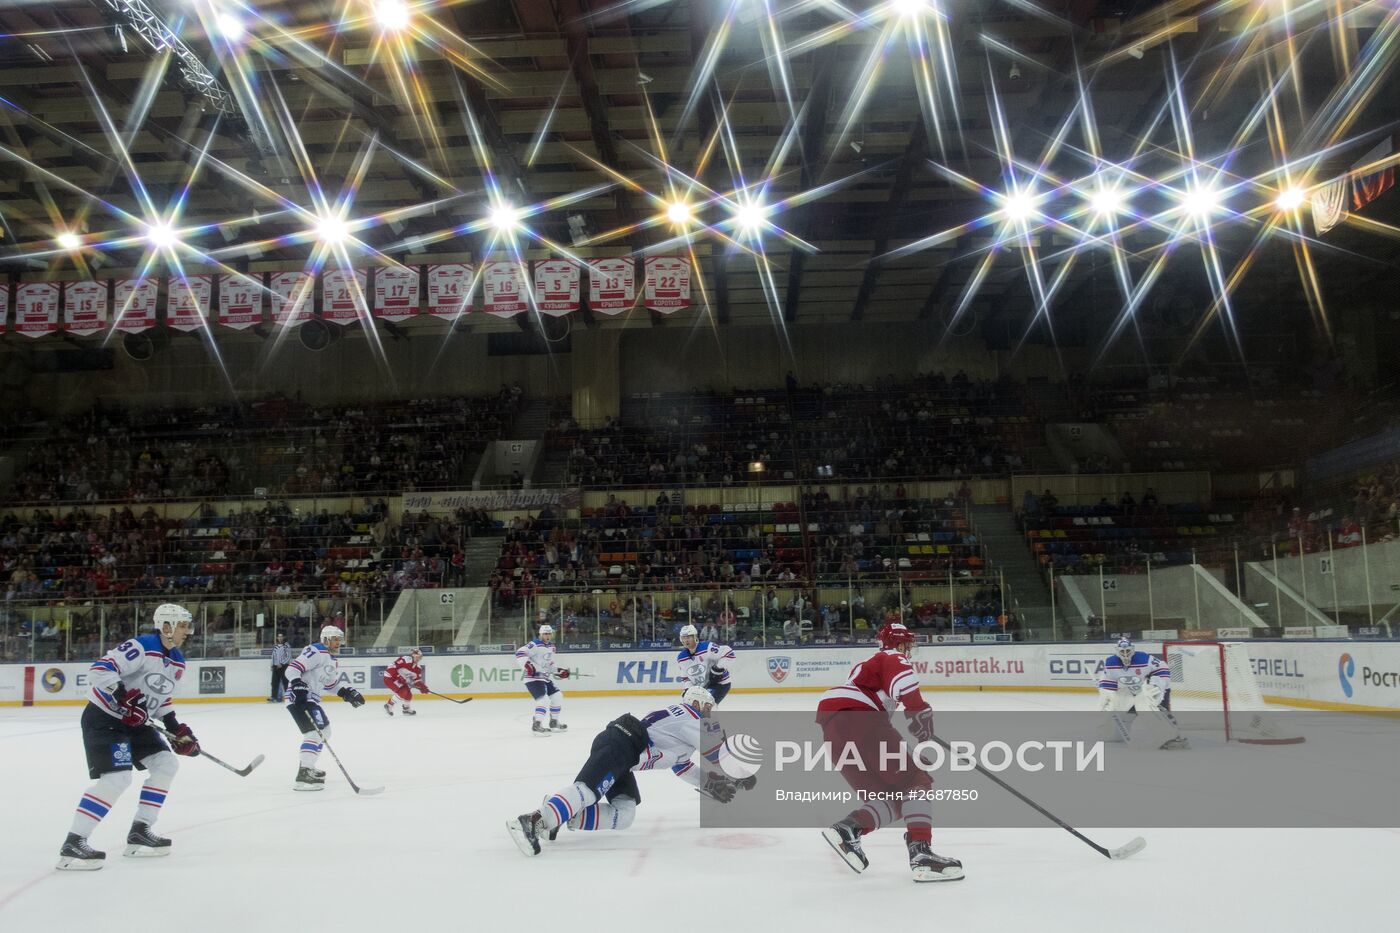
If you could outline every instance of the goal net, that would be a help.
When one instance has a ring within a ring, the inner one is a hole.
[[[1253,672],[1246,646],[1237,642],[1186,642],[1168,641],[1163,644],[1164,658],[1170,670],[1172,708],[1174,712],[1218,713],[1220,717],[1186,717],[1204,728],[1223,729],[1226,740],[1254,744],[1295,744],[1305,740],[1280,729],[1275,718],[1266,711],[1266,704]]]

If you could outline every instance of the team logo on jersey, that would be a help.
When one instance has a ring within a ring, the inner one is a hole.
[[[776,683],[781,683],[786,679],[791,669],[791,658],[787,656],[772,656],[767,659],[767,668],[770,678]]]
[[[451,681],[454,686],[461,688],[469,687],[473,683],[474,676],[472,668],[470,664],[460,664],[453,667],[450,676]]]
[[[1349,698],[1353,696],[1354,691],[1350,679],[1355,674],[1355,667],[1354,660],[1350,654],[1345,652],[1340,655],[1338,670],[1341,687],[1345,696]]]
[[[750,734],[736,733],[725,738],[718,766],[728,777],[738,780],[750,777],[757,773],[763,762],[763,750],[761,742]]]
[[[61,669],[55,668],[51,668],[46,670],[42,677],[42,685],[47,692],[54,693],[60,692],[63,688],[65,684],[65,677]]]
[[[111,756],[112,762],[115,767],[130,767],[132,764],[132,754],[129,742],[117,742],[112,744],[111,749]]]
[[[145,686],[153,695],[165,696],[173,694],[175,687],[175,681],[161,673],[149,673],[144,679]]]

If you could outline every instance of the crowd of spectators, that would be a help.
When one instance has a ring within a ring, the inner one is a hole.
[[[263,494],[296,496],[386,493],[464,485],[487,443],[503,434],[519,408],[521,393],[517,385],[490,397],[446,397],[321,406],[279,396],[247,404],[178,409],[132,409],[103,406],[55,421],[35,420],[27,430],[12,425],[5,430],[13,449],[29,452],[5,498],[11,502],[39,503],[124,501],[136,503],[173,498],[215,498]]]

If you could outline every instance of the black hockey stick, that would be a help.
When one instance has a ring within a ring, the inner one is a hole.
[[[201,747],[197,753],[196,757],[202,757],[219,766],[240,776],[245,777],[261,764],[266,757],[261,754],[257,755],[248,765],[240,769],[235,767],[212,755]],[[172,741],[176,738],[174,734],[157,725],[153,727]]]
[[[430,690],[426,693],[442,698],[459,705],[471,702],[475,698],[471,697],[463,699],[456,699]]]
[[[348,773],[338,756],[330,745],[326,737],[319,727],[313,722],[313,727],[323,745],[330,754],[345,778],[357,795],[368,796],[375,795],[383,792],[385,788],[382,786],[362,788],[355,783]]]
[[[1101,846],[1037,803],[982,766],[974,761],[974,766],[977,771],[1075,837],[1105,857],[1114,860],[1120,860],[1128,858],[1145,848],[1146,840],[1138,836],[1122,846],[1112,849]],[[935,735],[931,739],[947,751],[952,751],[947,742]]]

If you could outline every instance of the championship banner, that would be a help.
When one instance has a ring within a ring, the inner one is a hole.
[[[644,304],[646,308],[664,313],[670,313],[690,306],[690,267],[686,260],[669,257],[648,257],[645,262],[645,283]]]
[[[19,286],[16,293],[16,305],[15,328],[17,332],[35,338],[54,332],[58,329],[59,311],[59,289],[57,285],[49,283],[26,283]]]
[[[153,278],[118,280],[115,285],[113,304],[115,311],[115,330],[126,333],[140,333],[155,326],[157,317],[159,282]]]
[[[206,326],[212,294],[212,280],[210,275],[192,275],[184,277],[171,276],[168,286],[166,320],[167,326],[173,329],[188,332],[196,330]]]
[[[473,279],[471,266],[464,264],[433,264],[428,266],[428,290],[427,313],[434,316],[452,318],[471,311]]]
[[[535,263],[535,293],[537,308],[541,313],[560,316],[580,310],[580,269],[575,263],[565,260],[549,260]]]
[[[323,272],[322,320],[343,325],[356,322],[367,313],[365,308],[366,300],[367,278],[366,270],[348,270],[336,268]]]
[[[4,331],[8,323],[10,288],[8,282],[0,282],[0,332]]]
[[[68,332],[82,336],[98,333],[104,329],[107,322],[108,300],[108,285],[106,281],[80,281],[67,283],[64,292],[64,327]]]
[[[304,271],[293,271],[274,274],[269,283],[272,294],[272,319],[274,324],[295,324],[311,320],[313,316],[313,299],[314,277],[311,273]]]
[[[525,271],[521,263],[514,261],[489,261],[482,264],[482,274],[485,312],[501,317],[509,317],[528,309],[525,289]]]
[[[622,258],[589,259],[589,307],[592,311],[610,314],[616,314],[631,308],[635,301],[635,264],[633,258]]]
[[[418,314],[420,293],[418,267],[393,266],[378,268],[375,275],[374,302],[374,316],[390,321],[402,321]]]
[[[219,291],[220,295],[218,318],[219,323],[230,328],[241,330],[262,322],[262,291],[260,282],[244,275],[223,274],[221,278]]]

